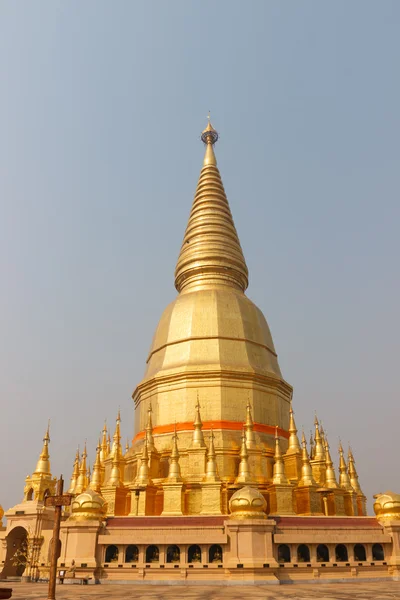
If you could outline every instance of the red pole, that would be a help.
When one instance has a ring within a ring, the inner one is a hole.
[[[55,600],[57,569],[57,564],[58,558],[60,526],[61,518],[62,506],[55,505],[55,515],[51,553],[50,572],[48,592],[48,600]],[[62,496],[63,492],[63,479],[61,475],[57,483],[56,496]]]

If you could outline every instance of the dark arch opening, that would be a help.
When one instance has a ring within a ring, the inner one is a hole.
[[[298,562],[309,562],[310,560],[310,551],[308,546],[304,544],[302,544],[298,546],[297,553],[297,558]]]
[[[201,563],[202,561],[201,548],[197,545],[193,545],[188,548],[188,563]]]
[[[212,563],[221,563],[223,555],[221,546],[216,544],[210,547],[209,552],[209,562]]]
[[[156,545],[151,545],[147,547],[146,552],[146,562],[148,563],[155,562],[159,562],[159,549]]]
[[[366,550],[364,545],[360,544],[356,544],[354,547],[354,560],[357,561],[366,561]]]
[[[135,545],[130,545],[126,548],[125,555],[125,562],[127,563],[138,562],[139,555],[139,551],[137,546]]]
[[[167,549],[166,555],[167,561],[165,562],[170,563],[179,563],[180,561],[180,548],[176,545],[169,545]]]
[[[335,553],[336,561],[340,562],[344,562],[348,561],[348,554],[347,547],[343,544],[338,544],[335,549]]]
[[[289,546],[285,544],[280,544],[278,547],[278,562],[290,562],[291,560],[291,552]]]
[[[7,577],[21,576],[30,563],[30,554],[29,549],[28,534],[25,528],[18,526],[10,531],[6,538],[7,550],[3,569],[1,573],[1,578],[3,579]]]
[[[324,544],[319,544],[317,547],[317,562],[326,563],[324,562],[329,562],[329,551],[328,547]]]
[[[374,543],[372,547],[372,556],[373,560],[379,561],[383,561],[385,557],[384,558],[384,553],[383,546],[378,543]]]
[[[116,562],[118,561],[118,557],[119,553],[118,551],[118,547],[114,545],[110,545],[106,547],[105,559],[105,563]]]
[[[28,501],[32,501],[33,499],[34,492],[33,488],[30,488],[28,492],[27,491],[26,500]]]

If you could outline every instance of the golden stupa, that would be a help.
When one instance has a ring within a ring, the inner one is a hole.
[[[248,271],[213,151],[219,135],[209,121],[201,136],[205,146],[205,156],[175,272],[176,298],[164,311],[155,332],[143,380],[134,389],[135,429],[132,441],[122,450],[119,410],[112,440],[105,424],[90,474],[86,447],[75,455],[68,492],[73,503],[63,512],[60,565],[68,572],[101,583],[109,581],[207,581],[304,581],[319,578],[400,577],[400,546],[399,495],[390,492],[376,497],[375,510],[378,518],[366,516],[366,499],[359,482],[353,453],[350,447],[346,458],[342,444],[339,448],[337,474],[326,434],[316,415],[309,446],[304,435],[299,439],[292,404],[293,389],[282,377],[269,327],[262,313],[245,294],[248,284]],[[7,526],[0,529],[0,558],[4,563],[1,577],[16,576],[14,553],[28,541],[35,550],[29,563],[30,577],[47,576],[54,512],[43,501],[55,491],[55,480],[51,474],[49,448],[50,436],[47,428],[36,469],[26,478],[23,501],[6,512]]]

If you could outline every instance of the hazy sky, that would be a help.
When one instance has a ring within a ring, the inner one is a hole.
[[[338,437],[352,444],[362,486],[368,496],[388,488],[400,492],[398,457],[400,324],[399,242],[400,132],[400,4],[399,0],[273,1],[203,1],[2,0],[0,7],[0,275],[1,504],[7,509],[22,499],[25,476],[35,468],[47,422],[51,418],[51,461],[53,473],[69,479],[76,447],[87,438],[90,460],[105,417],[112,427],[120,405],[123,435],[132,437],[134,413],[131,393],[142,377],[153,333],[164,307],[174,298],[173,273],[202,162],[203,148],[199,139],[209,108],[220,135],[216,155],[250,272],[249,297],[261,308],[269,322],[285,380],[294,385],[294,406],[298,426],[311,430],[315,409],[327,429],[336,463]]]

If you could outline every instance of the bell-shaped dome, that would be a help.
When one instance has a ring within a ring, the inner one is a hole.
[[[229,503],[230,512],[231,512],[230,518],[235,519],[266,519],[266,512],[267,504],[263,495],[255,488],[249,486],[245,486],[233,494]]]
[[[78,495],[72,502],[70,520],[102,520],[106,513],[107,503],[99,494],[88,488],[86,491]]]
[[[374,495],[374,497],[376,500],[373,506],[375,513],[379,519],[400,520],[400,494],[394,493],[388,490],[387,492]]]

